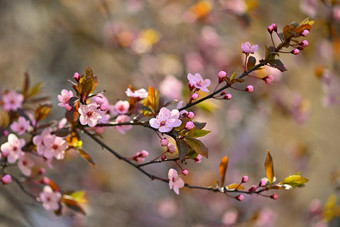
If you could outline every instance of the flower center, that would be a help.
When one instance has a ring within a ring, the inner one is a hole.
[[[86,116],[87,114],[87,117],[91,118],[90,117],[94,114],[92,113],[94,112],[91,111],[87,112]]]
[[[55,150],[59,149],[58,148],[58,145],[55,144],[51,147]]]
[[[165,126],[166,125],[166,121],[161,121],[160,126]]]

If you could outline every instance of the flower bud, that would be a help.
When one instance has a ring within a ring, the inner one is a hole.
[[[161,159],[163,162],[166,158],[166,156],[164,155],[163,156],[162,154]]]
[[[219,94],[222,96],[223,96],[227,93],[224,91],[223,91]]]
[[[149,154],[148,151],[144,150],[141,150],[140,155],[140,157],[146,158]]]
[[[246,92],[251,93],[255,90],[254,89],[252,85],[248,85],[245,90]]]
[[[221,71],[218,73],[219,83],[223,82],[224,78],[228,75],[227,74],[225,71]]]
[[[307,47],[309,44],[307,40],[304,40],[300,42],[300,45],[303,47]]]
[[[265,83],[270,85],[273,84],[274,80],[274,76],[270,75],[269,75],[264,78],[262,79],[266,82]]]
[[[193,93],[192,95],[192,99],[195,100],[200,96],[196,93]]]
[[[257,186],[256,185],[252,185],[248,190],[250,193],[255,192],[257,188]]]
[[[271,24],[271,25],[276,33],[277,31],[277,25],[275,23]]]
[[[274,200],[277,200],[278,198],[278,194],[275,193],[271,195],[270,198]]]
[[[246,183],[248,180],[249,179],[248,176],[243,176],[242,179],[242,183]]]
[[[259,187],[264,187],[266,185],[266,181],[263,179],[262,178],[259,182]]]
[[[40,168],[39,170],[39,174],[42,175],[44,175],[46,172],[45,168]]]
[[[49,183],[49,178],[45,177],[44,177],[40,180],[40,184],[41,183],[45,185],[48,185]]]
[[[243,201],[244,200],[244,196],[241,194],[235,197],[235,199],[237,199],[239,201]]]
[[[267,27],[267,30],[271,35],[274,30],[274,27],[271,25]]]
[[[194,117],[194,113],[193,112],[189,112],[187,116],[189,119],[193,119]]]
[[[80,76],[78,72],[76,72],[75,74],[74,72],[73,79],[76,80],[78,82],[80,78]]]
[[[291,53],[295,55],[298,55],[300,51],[298,51],[300,50],[296,48],[292,50]]]
[[[172,154],[175,153],[175,147],[172,143],[168,143],[168,152]]]
[[[7,185],[7,184],[11,183],[12,179],[10,175],[8,174],[6,174],[2,176],[1,181],[3,185]]]
[[[185,177],[189,172],[188,169],[183,169],[182,172],[182,173]]]
[[[224,99],[229,100],[232,98],[232,95],[228,93],[228,95],[227,93],[224,97]]]
[[[192,121],[190,121],[185,124],[185,129],[189,130],[189,131],[193,128],[194,128],[195,125],[194,124]]]
[[[301,33],[301,35],[305,37],[306,36],[310,33],[309,32],[308,30],[303,30]]]
[[[168,140],[165,138],[161,140],[161,146],[167,147],[168,145]]]

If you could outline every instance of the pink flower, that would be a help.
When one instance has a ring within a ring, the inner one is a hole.
[[[97,105],[95,103],[91,103],[87,105],[81,105],[78,110],[79,114],[80,112],[80,117],[79,119],[81,124],[83,125],[87,125],[87,123],[90,127],[94,127],[97,124],[99,119],[101,119],[103,114],[102,111],[101,111],[97,109]]]
[[[162,133],[171,131],[173,127],[177,127],[181,125],[181,120],[177,119],[179,118],[179,111],[176,109],[175,109],[170,112],[170,110],[165,107],[162,107],[160,111],[156,117],[149,120],[149,122],[150,126],[154,128],[159,130]]]
[[[105,111],[109,110],[109,103],[106,97],[102,94],[98,94],[91,99],[97,104],[99,109],[103,111]]]
[[[115,127],[121,134],[125,134],[125,131],[130,130],[132,127],[132,125],[120,125]],[[126,115],[120,115],[116,118],[116,122],[119,123],[128,122],[130,121],[130,117]]]
[[[50,158],[54,157],[59,160],[64,158],[65,151],[68,147],[68,145],[66,141],[62,138],[54,135],[52,135],[44,138],[44,142],[45,148],[44,157],[48,158],[46,159],[52,159]]]
[[[22,94],[17,93],[14,91],[9,91],[4,94],[3,95],[2,99],[3,103],[3,109],[6,111],[14,110],[15,111],[22,106],[22,103],[24,98]]]
[[[210,85],[211,81],[208,79],[203,80],[202,76],[198,73],[197,73],[194,75],[190,73],[189,73],[187,77],[187,78],[189,81],[189,85],[196,88],[197,89],[199,89],[205,92],[209,92],[210,91],[206,88]]]
[[[230,210],[232,211],[228,211],[223,215],[222,222],[223,224],[229,226],[235,225],[237,220],[238,215],[238,211],[236,210]]]
[[[124,114],[128,112],[130,106],[128,101],[123,101],[119,100],[121,101],[117,101],[115,105],[115,111],[119,114]]]
[[[69,104],[69,99],[73,97],[73,93],[70,89],[70,91],[68,91],[65,89],[64,88],[61,92],[61,95],[58,95],[58,101],[61,103],[58,103],[58,106],[63,107],[67,110],[68,110],[68,111],[72,109],[72,108]]]
[[[34,164],[34,163],[30,158],[28,153],[22,152],[18,163],[18,167],[22,173],[26,176],[30,176],[31,174],[31,168]]]
[[[18,122],[13,122],[10,127],[12,131],[18,133],[18,135],[21,135],[25,133],[28,128],[30,124],[30,122],[23,117],[19,117]]]
[[[37,152],[38,154],[43,156],[44,153],[46,148],[44,142],[44,138],[50,136],[52,136],[49,129],[44,129],[41,134],[33,137],[33,142],[36,146],[37,148]]]
[[[53,211],[58,210],[60,205],[59,204],[61,197],[61,193],[59,192],[53,192],[53,191],[50,186],[44,186],[43,190],[40,194],[39,197],[41,201],[43,206],[46,210]]]
[[[160,84],[159,89],[160,87],[160,93],[171,100],[180,99],[182,95],[182,89],[183,85],[182,82],[175,77],[171,75],[168,75]]]
[[[178,196],[179,194],[179,188],[185,187],[184,186],[184,181],[178,176],[178,172],[174,169],[170,168],[168,174],[169,184],[169,188],[174,190],[174,191]]]
[[[18,139],[18,137],[14,134],[9,134],[8,138],[8,142],[5,143],[1,145],[2,156],[7,157],[9,163],[13,163],[18,159],[21,157],[21,152],[22,152],[21,148],[25,145],[25,140],[23,139]]]
[[[258,49],[258,45],[252,45],[248,42],[243,43],[241,45],[242,53],[248,54],[252,53],[250,54],[254,54],[257,49]]]
[[[134,92],[129,88],[128,88],[125,93],[126,93],[127,96],[130,97],[141,99],[143,99],[147,97],[148,96],[148,92],[143,88],[138,90],[135,90]]]

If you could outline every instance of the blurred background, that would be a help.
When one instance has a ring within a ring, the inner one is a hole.
[[[84,73],[86,67],[90,66],[99,80],[97,91],[105,90],[105,95],[113,105],[118,100],[126,100],[125,90],[130,84],[137,88],[146,88],[150,85],[160,90],[161,94],[169,100],[180,99],[186,100],[187,84],[186,74],[199,72],[204,77],[212,80],[212,90],[217,82],[217,73],[222,70],[241,73],[244,59],[239,45],[247,41],[260,46],[255,56],[258,60],[264,57],[265,46],[272,45],[266,27],[273,23],[277,23],[279,31],[286,25],[294,21],[299,22],[308,17],[316,21],[307,39],[310,45],[297,56],[286,54],[280,57],[289,70],[284,73],[270,67],[253,74],[260,78],[270,74],[275,77],[274,85],[267,85],[263,81],[252,78],[247,79],[247,84],[254,84],[255,91],[251,94],[232,90],[233,99],[229,101],[211,101],[206,108],[194,109],[198,121],[207,121],[207,129],[213,131],[203,139],[210,151],[209,159],[204,159],[200,165],[190,161],[185,167],[191,172],[183,179],[188,183],[205,186],[214,185],[219,178],[218,167],[220,159],[226,155],[230,158],[226,183],[239,182],[243,175],[248,175],[250,179],[247,185],[256,184],[265,175],[264,164],[266,149],[270,150],[274,160],[276,178],[280,181],[289,175],[299,172],[310,180],[304,188],[278,192],[280,198],[276,201],[256,196],[247,196],[242,203],[224,195],[181,188],[179,197],[164,183],[150,180],[113,156],[83,135],[85,151],[91,155],[98,167],[93,168],[77,155],[69,155],[65,161],[53,163],[54,168],[48,170],[47,175],[65,190],[85,190],[87,194],[86,216],[66,210],[64,216],[58,217],[36,204],[14,184],[0,188],[0,226],[215,226],[339,226],[340,204],[337,199],[340,182],[339,141],[340,130],[339,111],[340,4],[336,1],[302,0],[271,1],[259,0],[204,0],[200,1],[160,0],[20,0],[0,2],[0,68],[1,88],[21,90],[25,71],[29,73],[32,83],[44,82],[42,93],[49,96],[54,107],[50,119],[61,119],[64,115],[64,109],[57,106],[57,96],[63,88],[72,89],[69,81],[75,72]],[[124,135],[118,133],[116,129],[107,129],[103,135],[105,141],[114,149],[129,157],[142,149],[149,151],[149,160],[163,152],[158,139],[151,131],[135,127]],[[146,168],[156,174],[166,177],[171,164],[157,165]]]

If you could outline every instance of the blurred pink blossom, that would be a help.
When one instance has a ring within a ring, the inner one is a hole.
[[[4,110],[8,111],[13,110],[15,111],[22,106],[23,99],[23,95],[18,93],[14,91],[7,91],[9,92],[4,93],[2,97],[3,107]]]
[[[13,163],[18,159],[21,157],[21,152],[22,152],[21,148],[25,145],[25,141],[24,139],[20,139],[14,134],[9,134],[8,138],[8,142],[2,144],[1,147],[2,155],[3,157],[7,157],[7,159],[9,163]]]
[[[126,93],[127,96],[130,97],[142,99],[147,97],[148,96],[148,92],[143,88],[138,90],[135,90],[134,92],[129,88],[128,88],[125,93]]]
[[[44,208],[49,211],[54,211],[59,209],[59,204],[61,197],[61,193],[59,192],[54,192],[51,188],[50,186],[44,186],[43,190],[39,195],[39,197],[41,201]]]
[[[115,127],[119,133],[120,132],[121,134],[125,134],[125,131],[130,130],[132,127],[132,125],[120,125]],[[126,115],[120,115],[116,118],[116,122],[119,123],[128,122],[130,121],[130,117]]]
[[[171,100],[177,100],[181,98],[182,94],[182,89],[183,85],[181,81],[177,79],[172,75],[168,75],[160,84],[159,89],[160,87],[160,93],[166,97]]]
[[[10,126],[11,130],[14,132],[18,133],[18,135],[20,135],[24,134],[29,127],[30,126],[30,122],[23,117],[20,116],[17,122],[13,122]]]
[[[30,158],[28,153],[23,152],[22,151],[21,156],[18,162],[18,167],[22,173],[26,176],[30,176],[31,174],[31,168],[34,164],[34,163]]]
[[[316,16],[317,10],[317,1],[315,0],[301,0],[300,3],[300,10],[304,13],[308,15],[310,17],[314,18]]]

